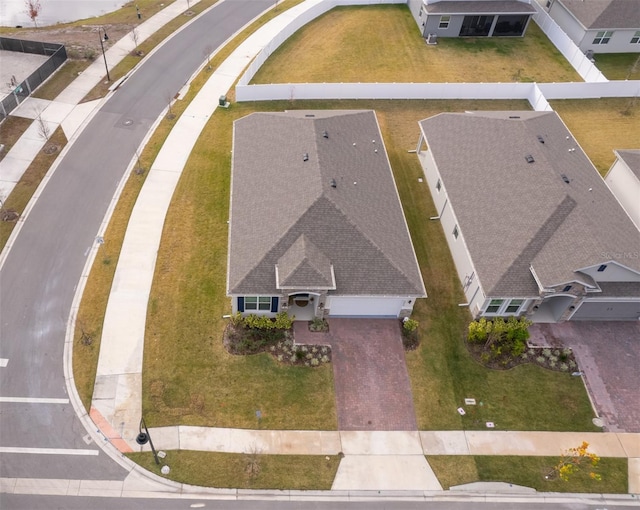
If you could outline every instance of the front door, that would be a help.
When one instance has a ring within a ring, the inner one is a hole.
[[[289,305],[288,314],[295,317],[296,320],[312,320],[315,316],[315,312],[317,303],[318,295],[310,293],[301,293],[303,292],[289,295],[288,303]]]

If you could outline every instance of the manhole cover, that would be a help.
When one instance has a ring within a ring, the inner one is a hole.
[[[133,120],[131,119],[128,119],[124,120],[123,124],[126,126],[131,126],[133,124]]]
[[[166,465],[164,465],[163,467],[162,465],[161,472],[162,474],[166,475],[170,473],[170,467]]]

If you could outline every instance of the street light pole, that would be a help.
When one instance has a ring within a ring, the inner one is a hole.
[[[105,29],[103,27],[99,27],[98,30],[101,47],[102,52],[106,71],[107,79],[109,81],[111,81],[108,67],[104,48],[103,41],[107,41],[109,38],[107,34]],[[104,35],[101,35],[101,29],[104,33]]]
[[[149,442],[155,461],[156,465],[159,465],[160,463],[157,453],[155,449],[152,441],[147,427],[143,417],[141,417],[139,428],[139,433],[136,438],[136,442],[140,445],[144,445]],[[144,428],[145,432],[142,432],[142,428]]]

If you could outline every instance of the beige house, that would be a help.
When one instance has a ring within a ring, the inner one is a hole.
[[[420,136],[417,152],[437,210],[436,220],[440,221],[455,263],[469,309],[474,317],[526,316],[535,322],[557,322],[569,320],[640,320],[640,233],[561,120],[555,112],[487,112],[443,113],[420,122]]]
[[[367,317],[374,318],[405,317],[410,315],[416,299],[427,296],[376,117],[373,111],[289,111],[277,113],[255,113],[238,120],[234,124],[227,288],[234,312],[272,316],[283,310],[301,321],[316,317]]]

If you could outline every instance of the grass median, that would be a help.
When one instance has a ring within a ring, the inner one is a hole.
[[[628,490],[628,462],[626,458],[601,458],[598,464],[597,472],[601,474],[603,480],[599,481],[590,478],[588,466],[574,473],[567,481],[559,479],[548,480],[544,478],[559,461],[559,457],[486,456],[430,456],[426,458],[444,489],[448,489],[453,486],[476,482],[503,482],[533,488],[540,492],[598,493],[613,494],[625,494]]]

